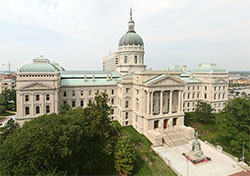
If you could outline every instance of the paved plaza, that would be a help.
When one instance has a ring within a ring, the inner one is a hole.
[[[233,174],[242,171],[243,169],[239,167],[235,161],[230,157],[207,144],[201,141],[201,148],[205,155],[211,158],[210,162],[199,165],[195,165],[191,163],[192,162],[186,160],[182,153],[188,153],[191,149],[191,145],[193,141],[189,141],[189,144],[187,144],[170,148],[171,147],[165,146],[167,145],[156,147],[152,147],[155,152],[168,164],[175,170],[179,172],[179,175],[186,176],[225,176]]]

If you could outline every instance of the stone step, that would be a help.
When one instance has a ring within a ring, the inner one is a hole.
[[[178,146],[186,144],[188,144],[188,140],[180,133],[175,131],[168,131],[167,133],[166,131],[166,136],[164,138],[165,143],[170,147]]]

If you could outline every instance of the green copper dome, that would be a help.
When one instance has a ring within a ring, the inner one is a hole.
[[[125,35],[122,36],[119,42],[119,45],[117,46],[130,45],[138,45],[143,46],[144,44],[142,39],[136,32],[132,31],[128,31]]]
[[[27,64],[23,66],[18,70],[21,72],[51,72],[60,71],[64,71],[64,68],[63,68],[57,64],[51,63],[50,63],[49,59],[47,59],[42,56],[41,57],[33,59],[33,63]]]
[[[132,18],[132,9],[130,9],[130,19],[128,23],[128,30],[126,34],[122,36],[119,42],[118,47],[126,45],[135,45],[144,46],[144,44],[142,38],[134,31],[135,23]]]

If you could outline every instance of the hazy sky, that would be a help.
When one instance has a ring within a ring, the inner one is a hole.
[[[170,65],[188,65],[188,68],[194,68],[200,63],[214,62],[218,65],[229,70],[250,70],[250,0],[0,0],[0,70],[8,68],[2,65],[10,61],[13,69],[19,68],[24,64],[32,62],[33,58],[43,55],[53,61],[59,62],[64,67],[69,70],[75,69],[80,70],[102,70],[102,57],[106,55],[111,51],[116,51],[120,37],[127,31],[127,23],[129,19],[129,8],[133,7],[133,18],[135,21],[135,31],[143,38],[145,46],[145,61],[147,68],[160,69],[166,69]]]

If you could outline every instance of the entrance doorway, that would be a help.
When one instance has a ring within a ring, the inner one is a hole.
[[[166,129],[167,128],[168,120],[169,119],[165,119],[164,122],[164,129]]]

